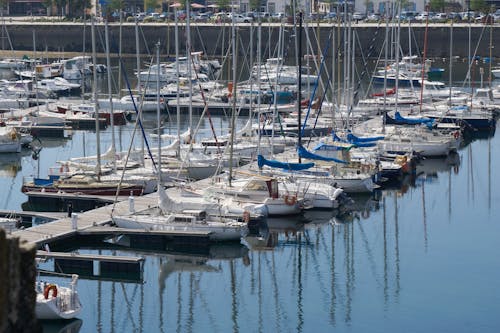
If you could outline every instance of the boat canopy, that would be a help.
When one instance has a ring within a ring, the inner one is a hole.
[[[396,112],[394,118],[390,117],[386,112],[385,115],[385,119],[387,124],[406,125],[422,125],[420,124],[426,125],[429,129],[430,127],[431,129],[434,124],[434,119],[429,118],[425,117],[417,118],[406,118],[402,116],[399,112]]]
[[[309,151],[302,146],[300,144],[297,148],[298,155],[303,158],[315,160],[330,161],[338,163],[347,164],[348,164],[348,162],[338,159],[331,157],[327,157],[315,154]]]
[[[275,168],[279,168],[292,171],[296,171],[308,169],[314,166],[316,164],[312,163],[292,163],[284,162],[273,160],[269,160],[265,159],[262,155],[258,155],[258,164],[259,168],[261,168],[265,165]]]

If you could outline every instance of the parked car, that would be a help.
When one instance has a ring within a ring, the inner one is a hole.
[[[285,18],[285,14],[283,12],[280,12],[272,14],[271,18],[276,21],[279,21]]]
[[[366,20],[368,21],[375,22],[379,21],[381,19],[381,15],[378,13],[371,13],[371,14],[367,16]]]
[[[211,16],[211,20],[217,22],[227,22],[229,21],[229,17],[228,13],[222,12],[218,12]]]
[[[245,16],[241,14],[234,14],[234,19],[235,23],[249,23],[253,21],[253,18],[251,17]],[[233,14],[231,13],[230,12],[227,16],[229,20],[233,21]]]
[[[337,19],[337,13],[335,12],[330,12],[326,14],[323,18],[323,19],[328,20],[333,20]]]
[[[418,15],[417,12],[413,11],[402,11],[400,16],[400,20],[405,21],[414,21],[416,16]]]
[[[352,19],[355,21],[360,21],[365,19],[366,17],[365,13],[359,12],[354,12],[352,16]]]
[[[154,13],[150,13],[147,17],[149,17],[153,20],[160,20],[160,14],[155,12]]]
[[[146,17],[147,16],[146,13],[142,12],[138,12],[140,13],[136,13],[134,17],[136,17],[134,18],[138,20],[136,21],[143,21]]]
[[[207,22],[211,17],[212,16],[211,13],[207,12],[203,13],[200,13],[195,16],[194,16],[193,20],[199,22]]]
[[[435,13],[433,16],[429,17],[429,21],[430,20],[433,22],[445,22],[447,19],[447,14],[445,13]]]
[[[422,12],[415,16],[415,20],[418,21],[426,21],[429,15],[430,14],[426,12]]]
[[[256,12],[254,16],[255,19],[260,18],[264,20],[270,18],[270,14],[267,12]]]
[[[475,16],[475,15],[474,11],[465,11],[460,13],[461,19],[463,21],[473,20]]]
[[[452,20],[456,22],[460,21],[461,20],[461,16],[460,13],[452,12],[451,12],[447,14],[447,18],[448,20]]]

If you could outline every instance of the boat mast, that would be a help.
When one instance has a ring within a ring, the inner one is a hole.
[[[94,108],[94,112],[96,131],[96,153],[97,157],[96,168],[97,181],[100,181],[101,171],[101,164],[100,141],[100,126],[99,119],[100,121],[99,113],[97,93],[97,72],[96,68],[97,63],[96,56],[95,28],[95,21],[94,23],[95,18],[91,17],[91,34],[92,50],[93,72],[93,92]]]
[[[385,54],[384,57],[384,77],[383,92],[384,90],[383,99],[383,112],[384,116],[382,121],[382,125],[383,133],[385,133],[386,118],[387,112],[387,78],[388,62],[389,40],[389,21],[388,12],[389,2],[386,3],[385,12],[386,27],[385,30],[385,46],[384,50]]]
[[[138,91],[137,95],[138,97],[142,96],[142,87],[140,75],[141,67],[140,59],[139,38],[139,30],[138,32],[139,26],[138,20],[136,17],[135,24],[135,35],[136,57],[136,64],[138,81],[137,82]],[[145,137],[141,136],[141,156],[143,156],[144,157],[141,159],[141,163],[144,167],[144,158],[145,154],[144,145],[144,138]],[[142,104],[136,97],[137,104],[139,107],[139,111],[138,116],[141,123],[143,122],[142,105]]]
[[[232,25],[231,29],[232,33],[232,53],[233,71],[232,100],[232,109],[230,129],[231,129],[230,142],[229,170],[229,186],[232,187],[233,163],[234,137],[235,128],[236,106],[236,102],[237,98],[236,94],[237,90],[236,88],[237,82],[237,56],[236,39],[235,16],[234,7],[232,7]]]
[[[450,27],[450,47],[449,66],[449,102],[448,104],[451,108],[452,102],[452,68],[453,60],[452,56],[453,52],[453,20],[451,20]]]
[[[192,100],[193,91],[192,76],[193,78],[192,72],[192,68],[191,61],[192,63],[191,48],[191,44],[190,21],[190,1],[186,0],[186,38],[187,60],[187,65],[189,88],[189,134],[190,140],[193,140],[193,133],[192,128],[193,122],[192,115],[193,111]],[[190,146],[192,147],[192,143]]]
[[[108,92],[110,107],[109,111],[110,115],[111,139],[111,149],[114,156],[116,151],[115,142],[114,119],[113,101],[112,94],[111,66],[110,56],[109,41],[109,37],[108,22],[106,19],[105,24],[105,36],[106,50],[107,72],[107,76]],[[114,157],[112,160],[113,166],[113,170],[116,171],[116,160]]]
[[[258,18],[257,42],[257,79],[258,93],[257,97],[258,117],[257,123],[258,125],[258,129],[257,154],[260,155],[261,141],[261,126],[264,126],[264,123],[261,124],[261,116],[262,118],[261,109],[261,95],[262,91],[261,76],[261,60],[262,54],[261,56],[262,38],[261,40],[262,34],[262,19],[260,15]]]
[[[122,39],[123,25],[122,27],[123,19],[123,11],[120,7],[120,11],[119,32],[119,45],[118,56],[120,60],[118,63],[118,96],[121,97],[121,88],[122,78],[121,79],[122,72],[121,74],[122,68],[122,60],[121,62],[122,56]],[[108,68],[108,72],[110,70],[109,66]]]
[[[156,45],[157,68],[157,77],[156,82],[157,96],[157,123],[158,145],[158,159],[157,157],[158,165],[157,163],[158,187],[162,186],[161,185],[161,168],[162,164],[161,155],[161,146],[162,142],[161,133],[161,128],[160,105],[160,41]]]
[[[175,24],[175,51],[176,77],[179,78],[179,32],[178,25],[177,6],[173,3],[174,8]],[[181,159],[180,158],[181,141],[180,140],[180,107],[179,103],[180,93],[180,87],[178,83],[176,86],[176,110],[177,132],[179,143],[177,150],[177,158]]]
[[[426,10],[428,14],[426,18],[426,24],[424,38],[424,49],[422,63],[421,81],[420,94],[420,113],[422,112],[423,102],[423,92],[425,83],[424,82],[426,69],[425,62],[426,62],[427,50],[428,29],[429,15],[429,5],[426,5]]]
[[[299,13],[299,27],[296,33],[296,38],[298,33],[298,50],[297,54],[298,62],[298,79],[297,98],[298,120],[298,146],[300,147],[302,144],[301,136],[302,138],[301,109],[301,102],[302,96],[301,92],[302,82],[302,18],[303,14],[301,10]],[[298,156],[298,163],[301,163],[301,158],[299,153]]]

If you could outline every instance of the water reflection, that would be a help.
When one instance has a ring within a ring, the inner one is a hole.
[[[57,321],[59,320],[42,321],[40,322],[42,327],[43,333],[78,333],[83,323],[83,321],[79,319],[75,319],[71,320],[65,320]]]
[[[6,153],[0,154],[0,178],[14,178],[17,174],[22,168],[21,160],[22,156],[28,156],[30,151],[23,149],[21,153]]]

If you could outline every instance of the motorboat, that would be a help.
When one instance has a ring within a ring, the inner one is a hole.
[[[82,309],[82,305],[79,298],[76,288],[78,277],[79,276],[73,273],[71,282],[69,287],[62,286],[58,284],[39,282],[36,283],[36,293],[37,291],[35,312],[38,320],[67,320],[72,319],[79,315]]]

